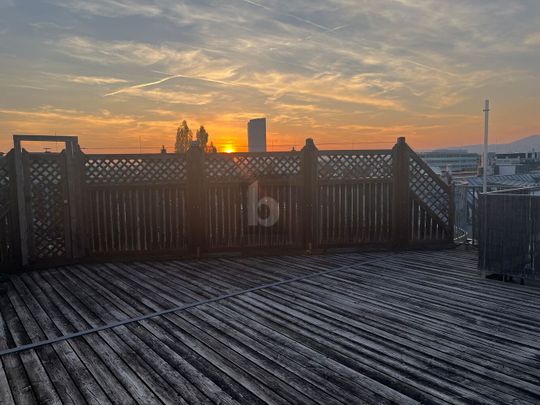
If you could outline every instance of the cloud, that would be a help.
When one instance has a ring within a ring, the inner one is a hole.
[[[68,31],[73,29],[73,26],[67,26],[61,25],[51,22],[44,21],[42,22],[36,22],[28,24],[30,25],[30,26],[39,30],[55,30]]]
[[[60,40],[58,50],[71,57],[104,65],[128,65],[146,67],[161,66],[170,71],[165,75],[203,75],[208,80],[219,80],[229,78],[234,75],[240,65],[226,58],[215,57],[202,50],[180,50],[180,45],[175,46],[166,44],[156,45],[142,42],[128,41],[103,41],[85,37],[65,37]]]
[[[154,46],[144,43],[129,41],[104,41],[96,40],[91,38],[74,36],[61,39],[58,44],[58,49],[64,53],[75,58],[94,62],[106,65],[115,64],[129,64],[147,66],[155,64],[159,62],[170,62],[189,61],[193,59],[198,51],[178,51],[168,46]]]
[[[61,0],[54,3],[55,5],[73,10],[79,13],[85,13],[93,15],[109,17],[130,16],[134,16],[139,15],[147,17],[154,17],[161,14],[161,9],[156,5],[141,1],[125,0],[94,0],[90,1],[80,0]]]
[[[66,81],[72,83],[94,85],[107,85],[114,84],[125,83],[128,81],[123,79],[113,77],[91,76],[85,76],[65,74],[64,75],[50,74],[52,76],[58,79]]]
[[[214,100],[216,94],[210,93],[205,94],[198,92],[188,92],[184,89],[180,89],[176,91],[172,90],[156,89],[132,88],[126,88],[121,91],[121,93],[124,97],[129,96],[141,97],[154,102],[172,104],[196,106],[201,106],[209,104]],[[121,94],[117,92],[116,94]]]
[[[122,115],[112,115],[106,111],[102,111],[96,114],[92,114],[81,111],[70,109],[57,108],[53,106],[43,106],[34,110],[0,109],[0,115],[6,115],[9,119],[26,124],[38,119],[42,123],[53,123],[57,125],[67,122],[71,125],[75,123],[78,125],[85,124],[89,124],[96,127],[103,126],[112,126],[133,124],[136,120],[134,117]]]
[[[531,34],[526,37],[524,43],[527,45],[535,46],[539,46],[540,44],[540,32],[536,32]]]

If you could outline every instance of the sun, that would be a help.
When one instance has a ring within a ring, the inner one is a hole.
[[[231,153],[235,152],[235,150],[234,146],[230,145],[226,145],[224,148],[224,152],[227,153]]]

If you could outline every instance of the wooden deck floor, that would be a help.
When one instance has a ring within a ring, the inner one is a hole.
[[[24,274],[10,279],[0,292],[0,403],[224,403],[317,403],[321,404],[384,403],[540,403],[540,289],[477,278],[475,252],[456,250],[449,251],[327,255],[323,256],[214,259],[197,261],[141,262],[126,264],[79,265]],[[143,316],[139,320],[117,323]],[[179,310],[160,313],[173,307]]]

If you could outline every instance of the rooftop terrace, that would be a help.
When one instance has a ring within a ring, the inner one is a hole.
[[[453,250],[330,254],[322,256],[293,256],[165,261],[114,262],[99,264],[79,264],[13,275],[3,284],[0,305],[0,403],[86,403],[318,403],[322,404],[381,403],[540,403],[540,293],[539,289],[478,278],[475,250]]]

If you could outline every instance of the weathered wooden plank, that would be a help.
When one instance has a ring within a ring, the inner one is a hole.
[[[107,403],[109,400],[85,365],[92,364],[92,370],[100,368],[96,361],[85,356],[85,353],[91,352],[86,344],[80,345],[73,341],[71,342],[61,342],[54,345],[54,347],[59,356],[63,359],[63,363],[73,379],[77,383],[78,387],[85,396],[86,400],[92,403]],[[51,313],[53,317],[55,326],[64,334],[73,331],[73,327],[67,323],[58,309],[52,302],[34,282],[31,278],[27,278],[26,284],[36,301],[38,301],[45,311]],[[102,382],[109,381],[102,375],[98,375],[105,378]]]
[[[212,366],[203,359],[195,357],[195,354],[177,340],[171,338],[167,330],[163,329],[154,322],[141,322],[142,326],[132,325],[128,327],[130,331],[154,350],[157,354],[178,371],[180,375],[169,372],[165,373],[166,377],[171,376],[172,381],[168,382],[191,403],[200,402],[199,394],[191,388],[191,384],[199,388],[200,392],[204,393],[211,399],[218,403],[230,403],[231,399],[220,387],[228,391],[242,395],[238,398],[250,398],[246,392],[242,392],[241,387],[236,387],[234,382],[227,377],[213,371]],[[108,307],[117,308],[126,316],[133,316],[139,314],[137,301],[130,295],[119,294],[106,290],[99,284],[89,279],[90,286],[95,290],[102,293],[100,302],[109,303]],[[203,368],[205,374],[193,367],[191,363]],[[126,339],[130,339],[125,332],[123,335]],[[249,403],[257,403],[251,398]],[[212,380],[208,379],[207,375],[211,376]]]
[[[410,322],[404,322],[397,317],[386,313],[378,314],[352,298],[340,294],[322,293],[320,286],[300,285],[294,287],[290,286],[282,286],[269,292],[288,300],[292,294],[300,293],[301,299],[295,299],[295,303],[300,307],[305,307],[310,313],[315,315],[319,313],[322,319],[335,319],[345,330],[353,327],[377,336],[397,342],[404,347],[408,347],[421,352],[425,352],[434,359],[439,359],[462,366],[466,372],[470,369],[476,371],[480,374],[488,374],[490,368],[499,378],[514,380],[518,378],[536,385],[539,381],[538,376],[534,376],[534,369],[528,366],[521,361],[513,361],[511,357],[505,358],[500,351],[494,350],[488,345],[479,346],[465,339],[460,342],[452,337],[444,339],[445,335],[434,330],[430,325]],[[361,317],[358,316],[360,307],[363,311]],[[347,326],[342,322],[347,319]],[[498,372],[504,369],[504,374]],[[359,322],[354,318],[360,318]]]
[[[87,367],[88,371],[92,374],[96,381],[113,403],[134,403],[137,396],[136,392],[126,391],[131,388],[128,383],[125,390],[122,378],[117,379],[118,374],[114,372],[115,366],[119,364],[118,358],[114,357],[109,350],[104,350],[104,346],[94,337],[77,338],[70,341],[70,345]],[[63,328],[67,331],[72,329],[79,330],[83,330],[89,326],[75,310],[70,306],[63,306],[61,311],[54,318],[56,325]],[[64,298],[48,283],[36,278],[36,285],[43,289],[49,300],[59,303],[65,302]],[[47,301],[41,301],[41,305],[47,305]],[[118,368],[122,371],[122,365]]]
[[[178,329],[172,330],[173,334],[182,339],[202,355],[212,360],[213,364],[239,382],[263,400],[273,402],[282,402],[305,403],[310,399],[299,391],[293,388],[286,382],[276,377],[275,370],[269,370],[257,365],[247,358],[245,353],[239,352],[233,347],[220,341],[214,336],[196,327],[189,327],[183,322],[179,322],[179,316],[169,314],[164,317],[178,326]]]
[[[37,349],[37,353],[51,366],[48,367],[51,371],[53,383],[58,387],[58,391],[62,396],[64,401],[82,402],[81,394],[85,395],[86,399],[91,402],[107,402],[107,400],[93,380],[76,354],[71,348],[67,342],[61,342],[51,347],[47,346]],[[14,279],[14,283],[23,300],[45,333],[40,339],[60,336],[62,332],[58,328],[52,321],[47,313],[43,310],[35,296],[22,282]],[[62,366],[66,368],[67,374],[63,370]],[[51,316],[58,316],[55,312]]]
[[[426,373],[421,373],[414,367],[408,366],[400,360],[366,349],[353,340],[349,341],[339,336],[344,332],[338,331],[338,335],[324,328],[324,323],[318,321],[316,329],[309,325],[309,317],[297,317],[297,312],[289,307],[285,312],[284,307],[274,301],[268,301],[256,294],[254,298],[245,296],[240,299],[234,299],[235,304],[241,305],[247,312],[247,308],[265,318],[274,328],[294,337],[313,347],[318,347],[318,350],[331,349],[328,355],[357,370],[371,379],[370,384],[390,400],[401,402],[406,400],[402,393],[420,402],[426,402],[433,401],[437,398],[447,401],[454,400],[456,395],[475,400],[475,394],[466,390],[460,390],[452,391],[458,387],[450,387],[440,384],[436,384],[437,380],[432,378]],[[476,395],[476,401],[481,398]],[[244,305],[238,301],[245,301]]]
[[[240,354],[241,356],[237,357],[242,364],[248,371],[255,367],[264,369],[291,387],[289,388],[285,387],[287,400],[307,402],[305,401],[311,401],[323,404],[336,404],[340,402],[323,391],[309,384],[295,373],[291,373],[282,363],[280,360],[277,361],[270,359],[251,346],[251,341],[246,342],[246,336],[241,334],[237,334],[235,339],[230,333],[224,333],[220,327],[213,326],[214,322],[209,321],[206,317],[204,321],[185,312],[180,317],[191,324],[196,328],[209,334],[222,344]],[[285,386],[280,381],[280,386]],[[223,323],[219,326],[225,326]]]
[[[381,334],[379,329],[374,328],[368,331],[363,322],[355,320],[359,318],[350,312],[345,316],[336,315],[335,306],[336,304],[329,306],[330,310],[323,310],[320,305],[306,305],[304,309],[299,308],[299,316],[303,319],[310,318],[319,326],[328,324],[331,331],[336,326],[340,326],[341,330],[337,334],[350,337],[349,339],[361,342],[371,349],[383,353],[399,353],[400,362],[415,364],[427,363],[430,366],[418,366],[422,376],[434,374],[446,381],[450,381],[444,384],[462,385],[468,389],[472,388],[485,395],[493,395],[501,400],[506,396],[506,400],[511,400],[515,397],[521,397],[526,400],[530,400],[536,395],[540,395],[538,381],[530,383],[516,379],[499,372],[497,367],[489,369],[484,362],[481,366],[477,366],[472,362],[460,362],[456,356],[446,356],[438,351],[428,349],[425,344],[411,343],[404,339],[400,339],[395,344],[389,342],[397,339],[391,334]],[[280,295],[273,291],[259,294],[265,296],[280,297],[286,304],[291,302],[290,291]],[[487,376],[498,383],[485,387],[485,377],[478,376]],[[473,369],[479,374],[469,373],[469,369]],[[379,336],[375,339],[371,338],[373,333]],[[528,394],[520,389],[528,390]],[[344,333],[350,331],[351,334]],[[408,348],[404,352],[403,348]]]
[[[183,262],[140,262],[128,264],[82,265],[26,275],[7,285],[9,292],[2,302],[0,326],[9,345],[68,333],[189,302],[194,302],[263,284],[344,266],[357,266],[327,276],[284,285],[114,329],[17,354],[1,356],[0,383],[3,369],[13,400],[19,402],[52,399],[70,400],[70,391],[60,387],[62,378],[69,377],[80,393],[79,400],[94,402],[129,402],[151,400],[181,403],[286,401],[332,403],[403,401],[447,402],[537,402],[540,396],[537,368],[540,304],[536,289],[477,279],[474,257],[461,251],[408,252],[393,256],[385,253],[221,259]],[[377,213],[372,222],[377,232],[384,232],[384,189],[374,185]],[[352,214],[357,203],[348,186],[340,188],[345,200],[344,210]],[[354,231],[341,225],[337,216],[336,238],[354,238]],[[281,244],[281,230],[260,234],[268,243]],[[164,243],[169,231],[162,222],[156,239]],[[385,262],[359,265],[361,261],[386,255]],[[167,217],[165,202],[153,225]],[[284,190],[275,185],[270,195],[276,196]],[[137,393],[131,391],[135,384],[142,386]],[[120,244],[126,231],[120,227]],[[43,380],[43,375],[59,374]],[[433,235],[439,230],[428,228]]]
[[[97,334],[86,335],[84,339],[89,342],[111,370],[126,387],[137,401],[147,402],[148,401],[153,402],[164,398],[172,401],[172,398],[168,398],[167,389],[163,384],[162,379],[157,375],[151,372],[151,369],[139,357],[134,355],[132,350],[119,340],[115,334],[105,331]],[[93,327],[104,324],[103,320],[91,311],[88,310],[84,304],[87,300],[84,295],[78,295],[76,300],[72,294],[71,285],[67,284],[65,279],[57,278],[54,287],[62,297],[65,300],[77,311],[80,317],[84,319]]]
[[[225,367],[225,369],[235,373],[234,375],[240,375],[243,380],[247,382],[245,372],[238,371],[236,368],[230,368],[229,361],[230,360],[226,360],[223,364],[224,358],[218,355],[217,359],[221,359],[219,363],[221,367]],[[190,340],[190,346],[193,350],[194,345],[199,348],[199,355],[206,356],[206,351],[202,350],[203,346],[197,346],[196,341]],[[169,326],[169,328],[167,334],[177,334],[181,332],[171,330]],[[261,391],[256,388],[255,392],[262,393],[266,392],[265,396],[266,395],[270,395],[270,393],[263,390]],[[183,337],[181,341],[184,341],[184,339],[190,339],[188,335],[182,335]],[[145,300],[148,304],[152,305],[149,297]],[[129,283],[123,283],[124,288],[128,288]],[[153,309],[159,308],[154,303]],[[210,358],[214,359],[213,354]]]
[[[254,329],[235,322],[228,316],[221,318],[215,315],[217,311],[211,311],[200,309],[195,309],[181,315],[182,317],[197,323],[199,327],[206,328],[206,325],[210,325],[214,328],[215,336],[226,335],[230,338],[242,343],[255,352],[272,362],[264,366],[298,389],[307,391],[312,401],[324,404],[335,403],[343,403],[340,399],[354,402],[358,398],[340,388],[331,382],[328,374],[322,376],[310,369],[321,370],[321,365],[304,356],[293,356],[297,353],[293,350],[288,350],[288,346],[272,345],[266,336],[261,341],[253,338],[251,333]],[[287,369],[288,373],[281,372],[281,368]],[[251,357],[256,361],[257,357]]]
[[[394,291],[379,292],[346,279],[340,276],[328,275],[328,284],[339,291],[352,294],[356,296],[361,296],[369,303],[374,301],[380,303],[381,307],[396,312],[400,312],[412,317],[420,319],[425,319],[431,322],[438,322],[446,325],[450,325],[461,333],[469,334],[477,337],[481,339],[488,337],[492,338],[494,342],[499,342],[501,346],[501,350],[504,350],[504,346],[511,345],[515,342],[519,342],[518,345],[523,348],[530,346],[525,350],[530,351],[537,347],[536,338],[514,331],[507,330],[504,332],[498,332],[498,326],[487,323],[477,323],[468,319],[465,315],[461,316],[458,310],[442,309],[432,309],[426,306],[422,300],[417,300],[413,297],[405,297],[402,293]],[[344,282],[349,283],[356,288],[352,291],[344,288]]]
[[[59,403],[61,399],[46,371],[42,362],[34,350],[30,350],[21,353],[18,355],[31,385],[38,401],[46,403]],[[39,327],[36,327],[35,322],[28,313],[25,306],[20,303],[16,293],[9,292],[13,306],[6,306],[5,310],[8,318],[20,317],[22,322],[26,323],[24,327],[20,324],[14,323],[10,325],[10,331],[15,344],[19,345],[27,343],[30,339],[34,340],[38,339]],[[7,369],[8,373],[15,364],[11,363]],[[28,334],[25,330],[25,327],[29,329]],[[19,372],[17,378],[22,376]]]
[[[5,404],[10,404],[14,403],[14,400],[7,376],[4,367],[3,363],[0,359],[0,403]]]

